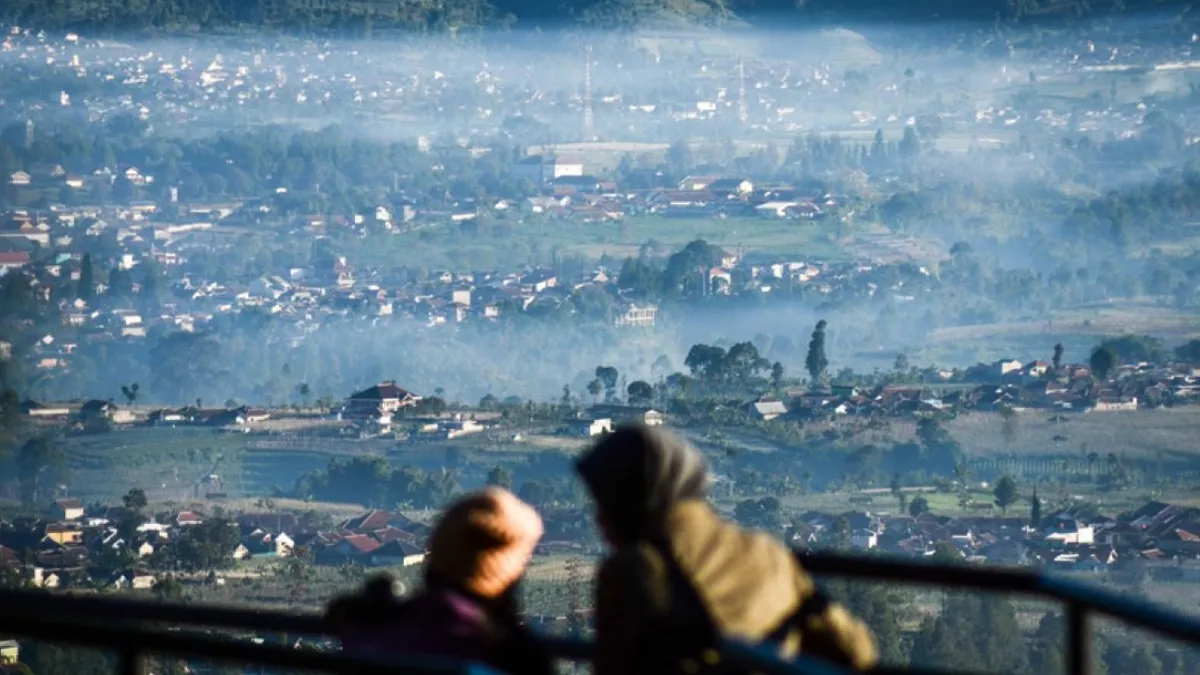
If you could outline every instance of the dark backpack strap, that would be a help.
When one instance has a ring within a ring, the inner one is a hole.
[[[813,617],[822,614],[828,609],[832,602],[824,593],[818,590],[815,594],[804,601],[790,614],[785,617],[776,628],[769,633],[763,640],[763,644],[779,644],[785,641],[792,630],[802,630],[804,625]]]
[[[667,613],[653,629],[653,635],[647,635],[646,654],[657,654],[666,658],[667,663],[659,664],[658,668],[667,668],[666,673],[683,671],[684,662],[692,662],[686,670],[697,675],[714,675],[720,670],[712,657],[720,635],[720,631],[694,585],[679,565],[668,542],[661,540],[649,541],[650,547],[661,560],[666,576],[665,581],[668,586],[668,602]]]

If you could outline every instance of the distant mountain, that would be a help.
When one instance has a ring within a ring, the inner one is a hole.
[[[1038,22],[1110,14],[1126,15],[1159,10],[1186,12],[1192,3],[1182,0],[909,0],[900,3],[893,0],[5,0],[0,3],[0,22],[31,27],[106,32],[133,30],[187,30],[264,29],[298,33],[368,35],[376,31],[410,30],[439,32],[447,29],[490,26],[630,28],[650,24],[691,23],[716,26],[736,19],[754,25],[853,23],[878,21],[915,23],[1001,20],[1023,22]]]

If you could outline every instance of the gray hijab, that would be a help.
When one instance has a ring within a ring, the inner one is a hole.
[[[677,437],[662,430],[641,425],[621,426],[600,439],[593,448],[577,461],[576,469],[616,535],[627,541],[635,541],[657,534],[669,507],[680,500],[705,498],[708,485],[707,466],[703,455]]]

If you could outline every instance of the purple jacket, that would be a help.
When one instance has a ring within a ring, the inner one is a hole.
[[[433,589],[424,591],[409,599],[396,604],[387,619],[377,624],[357,626],[340,637],[345,649],[365,655],[375,654],[393,656],[418,655],[480,661],[486,658],[488,647],[488,621],[484,610],[472,599],[448,589]]]

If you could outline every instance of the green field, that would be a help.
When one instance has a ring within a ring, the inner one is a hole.
[[[837,241],[836,224],[829,221],[775,221],[752,218],[710,218],[682,219],[648,216],[626,218],[622,223],[581,223],[532,217],[525,222],[500,221],[490,224],[480,223],[478,232],[466,236],[461,225],[435,225],[413,232],[391,235],[374,235],[348,244],[347,254],[359,264],[367,266],[389,266],[409,265],[427,269],[491,269],[504,267],[512,261],[549,261],[556,255],[582,255],[592,259],[608,256],[618,262],[623,258],[637,255],[641,246],[650,241],[658,242],[667,252],[676,250],[698,238],[734,250],[742,246],[748,251],[765,251],[807,259],[847,259],[848,253]]]
[[[325,467],[333,456],[318,452],[298,450],[269,451],[249,448],[247,435],[207,429],[180,427],[119,429],[107,433],[69,437],[63,442],[73,493],[86,500],[115,501],[132,487],[144,488],[152,499],[160,501],[186,501],[196,497],[196,484],[211,473],[220,475],[222,491],[233,497],[266,495],[274,485],[289,490],[300,475],[313,469]]]

